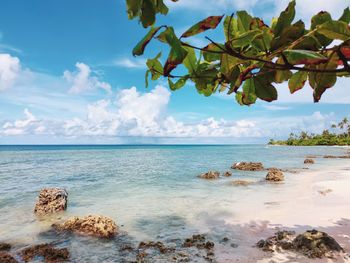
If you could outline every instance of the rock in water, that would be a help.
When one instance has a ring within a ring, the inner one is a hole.
[[[256,163],[252,162],[237,162],[239,163],[235,163],[230,167],[233,169],[248,171],[260,171],[264,170],[263,164],[259,162]]]
[[[62,224],[54,224],[53,226],[56,230],[61,231],[65,231],[74,232],[80,234],[99,237],[104,238],[112,238],[116,233],[117,235],[118,228],[114,221],[110,218],[103,216],[96,216],[90,215],[85,217],[74,217],[68,220]]]
[[[232,182],[232,185],[237,186],[248,186],[254,184],[254,182],[252,181],[240,180],[236,180]]]
[[[61,262],[67,262],[69,259],[69,252],[67,248],[54,248],[52,245],[48,244],[41,244],[39,245],[35,245],[24,249],[22,252],[23,259],[25,262],[29,262],[33,260],[34,258],[41,257],[44,259],[44,262],[56,263]]]
[[[6,252],[0,252],[0,262],[3,263],[18,263],[18,262],[13,256]]]
[[[204,173],[198,176],[199,178],[204,179],[210,180],[219,178],[220,174],[219,172],[215,171],[210,171],[206,173]]]
[[[304,164],[313,164],[316,162],[312,159],[305,159],[304,162]]]
[[[226,177],[228,177],[232,176],[232,172],[229,171],[225,171],[223,175]]]
[[[35,206],[34,213],[40,216],[42,216],[47,215],[55,213],[66,210],[67,206],[68,193],[65,189],[57,188],[45,188],[41,190],[39,194],[39,198]]]
[[[280,181],[284,181],[284,176],[282,171],[276,168],[271,168],[271,170],[270,168],[266,177],[266,180],[269,181],[277,182]]]
[[[7,243],[0,242],[0,251],[9,251],[11,249],[11,245]]]
[[[311,258],[321,258],[325,256],[328,257],[333,257],[333,252],[342,252],[343,248],[336,242],[336,240],[327,234],[316,230],[309,230],[304,233],[299,235],[294,239],[293,244],[296,250]]]

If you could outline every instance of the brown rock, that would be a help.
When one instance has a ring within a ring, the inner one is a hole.
[[[198,176],[199,178],[204,179],[210,180],[214,179],[218,179],[220,175],[220,173],[216,171],[210,171],[206,173],[204,173]]]
[[[336,158],[343,159],[350,159],[350,155],[340,156],[326,155],[322,158],[338,159]]]
[[[256,162],[237,162],[239,163],[235,163],[230,167],[233,169],[248,171],[260,171],[264,170],[263,164],[259,162],[255,163]]]
[[[67,202],[68,194],[66,190],[65,189],[57,188],[45,188],[41,190],[39,194],[39,198],[35,206],[34,212],[38,215],[41,216],[47,215],[66,210],[67,206]]]
[[[155,249],[159,250],[160,253],[163,254],[171,252],[174,252],[175,249],[174,248],[166,247],[163,243],[159,241],[157,242],[150,241],[148,242],[140,242],[138,248],[141,249]]]
[[[51,263],[67,262],[69,259],[69,252],[67,248],[58,249],[49,244],[41,244],[39,245],[32,246],[30,247],[25,249],[21,252],[23,259],[25,262],[29,262],[33,260],[34,258],[38,257],[42,257],[44,260],[44,262]]]
[[[327,190],[320,190],[318,191],[320,194],[325,196],[326,195],[332,192],[334,190],[330,189],[325,189]]]
[[[308,159],[310,158],[304,160],[304,164],[313,164],[316,162],[312,159]]]
[[[6,252],[0,252],[0,262],[3,263],[19,263],[13,256]]]
[[[9,251],[11,249],[11,245],[7,243],[0,243],[0,251]]]
[[[296,250],[309,257],[312,258],[333,257],[333,252],[344,252],[343,248],[336,242],[336,240],[327,234],[316,230],[309,230],[304,233],[299,235],[293,240],[293,244]]]
[[[75,217],[68,220],[62,224],[54,224],[53,226],[56,230],[61,231],[66,231],[78,233],[80,234],[94,236],[104,238],[110,238],[117,234],[118,228],[114,221],[110,218],[103,216],[96,216],[91,215],[84,217]]]
[[[240,180],[236,180],[231,183],[235,186],[248,186],[252,184],[254,184],[254,182],[252,181]]]
[[[223,175],[226,177],[228,177],[232,176],[232,172],[229,171],[225,171]]]
[[[270,168],[266,177],[266,180],[269,181],[277,182],[280,181],[284,181],[284,176],[282,171],[278,169],[274,168]]]

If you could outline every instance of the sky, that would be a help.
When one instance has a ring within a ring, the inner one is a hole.
[[[250,143],[265,143],[271,138],[286,138],[289,133],[304,130],[311,132],[319,132],[345,117],[350,117],[350,79],[339,79],[337,85],[325,93],[320,103],[313,104],[312,89],[308,86],[291,96],[285,83],[278,86],[279,100],[271,103],[261,101],[249,107],[238,106],[234,97],[221,94],[205,97],[197,93],[193,84],[189,83],[183,88],[175,92],[170,91],[164,78],[150,84],[149,88],[145,88],[145,59],[153,56],[161,49],[164,53],[169,52],[157,43],[151,43],[147,49],[144,57],[134,58],[131,54],[132,49],[147,31],[135,20],[127,20],[125,0],[51,0],[2,0],[0,11],[0,144],[135,144]],[[268,22],[287,6],[288,0],[180,0],[176,4],[168,1],[170,8],[169,16],[159,16],[157,23],[173,25],[178,35],[198,21],[210,15],[230,14],[235,11],[244,9]],[[305,20],[308,25],[312,15],[322,10],[327,10],[337,19],[345,8],[350,5],[350,0],[297,0],[297,17]],[[196,45],[206,46],[205,35],[210,35],[219,40],[224,39],[222,30],[197,35],[190,42]]]

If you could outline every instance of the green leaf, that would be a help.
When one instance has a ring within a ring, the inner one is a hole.
[[[151,71],[149,70],[147,70],[145,74],[145,85],[147,89],[149,85],[148,79],[149,77],[149,73],[151,73]]]
[[[247,32],[246,32],[233,39],[231,42],[231,46],[234,47],[244,47],[250,45],[254,39],[258,36],[260,36],[263,34],[261,30],[252,30]]]
[[[260,76],[254,77],[253,79],[255,87],[255,92],[258,98],[265,101],[270,102],[276,100],[278,96],[276,88],[270,83],[268,77],[262,75]]]
[[[288,26],[283,29],[278,37],[273,39],[271,44],[271,48],[272,50],[276,50],[284,46],[287,46],[301,37],[305,34],[305,24],[301,21],[299,21],[290,26]]]
[[[222,49],[221,49],[216,45],[211,43],[202,49],[204,58],[206,61],[211,62],[216,61],[221,59],[222,53]],[[223,44],[222,47],[224,48]],[[216,52],[218,53],[215,53]]]
[[[311,29],[314,30],[318,26],[330,21],[332,21],[332,17],[331,16],[328,12],[323,11],[321,12],[320,12],[316,15],[312,17],[311,24]],[[314,35],[315,37],[322,46],[328,46],[332,41],[332,39],[330,39],[316,32]]]
[[[278,83],[282,83],[288,80],[292,77],[293,73],[289,70],[277,70],[275,76],[275,82]]]
[[[153,4],[152,0],[143,0],[142,3],[141,10],[140,19],[144,28],[146,28],[153,25],[155,22],[155,17],[156,13],[154,4]]]
[[[174,84],[171,79],[172,78],[168,78],[168,80],[169,86],[172,91],[175,91],[181,88],[185,85],[188,78],[186,76],[185,78],[181,78],[177,81]]]
[[[242,106],[244,105],[243,100],[243,93],[239,91],[237,92],[235,97],[237,102]]]
[[[250,105],[255,103],[257,99],[257,97],[255,87],[255,83],[253,79],[251,78],[245,81],[243,85],[242,102],[245,105]]]
[[[169,10],[167,6],[164,4],[163,0],[157,0],[156,11],[164,15],[166,15],[167,14]]]
[[[252,17],[245,11],[238,11],[237,14],[237,26],[238,30],[241,34],[250,30],[250,26],[252,21]]]
[[[285,28],[291,25],[295,17],[295,6],[296,4],[295,0],[291,1],[286,9],[282,12],[281,13],[274,28],[274,32],[276,36],[279,36],[283,30]]]
[[[329,21],[319,26],[317,32],[333,40],[338,39],[338,40],[342,40],[344,41],[349,40],[350,36],[350,31],[347,23],[340,21]]]
[[[344,9],[343,13],[339,20],[340,21],[342,21],[348,24],[350,23],[350,10],[348,6],[346,9]]]
[[[187,68],[188,72],[192,74],[192,73],[196,72],[197,66],[197,60],[195,52],[193,48],[189,47],[184,47],[187,52],[187,55],[183,62],[184,66]]]
[[[221,21],[223,17],[224,16],[211,16],[197,23],[189,29],[184,33],[182,34],[181,38],[184,38],[196,35],[209,29],[215,29]]]
[[[143,54],[146,47],[151,40],[155,35],[162,27],[157,27],[153,28],[153,26],[146,35],[134,48],[132,52],[133,55],[135,56],[139,56]]]
[[[293,75],[290,79],[288,84],[291,95],[292,94],[299,90],[303,88],[307,80],[308,74],[308,73],[303,71],[299,71],[294,74]]]
[[[231,16],[226,16],[224,22],[224,31],[226,39],[227,42],[235,37],[237,32],[238,32],[238,28],[237,19],[236,20],[233,16],[231,20]],[[231,21],[231,25],[230,22],[230,20]]]
[[[161,53],[159,53],[156,57],[152,59],[148,59],[146,63],[152,75],[152,80],[156,80],[160,77],[162,76],[163,71],[163,67],[159,60],[160,56],[161,58]]]
[[[328,61],[328,58],[315,52],[306,50],[284,50],[283,53],[287,59],[290,64],[295,65],[305,64],[306,65],[312,65],[317,64],[324,63]]]
[[[140,0],[126,0],[127,8],[128,18],[131,19],[135,18],[135,17],[139,16],[140,12],[141,6],[142,1]]]

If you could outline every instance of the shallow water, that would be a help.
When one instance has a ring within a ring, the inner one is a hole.
[[[59,245],[68,246],[72,254],[72,260],[76,262],[120,262],[129,258],[118,250],[118,243],[123,242],[135,243],[144,240],[166,240],[188,237],[195,233],[206,233],[216,242],[226,235],[235,244],[255,242],[246,237],[244,228],[237,227],[257,221],[256,228],[269,218],[268,214],[279,223],[287,222],[284,210],[279,206],[289,200],[283,197],[286,190],[297,185],[298,174],[286,174],[287,180],[282,184],[268,184],[260,182],[267,172],[247,172],[234,170],[232,177],[211,181],[207,181],[196,178],[198,174],[211,170],[228,171],[233,162],[246,161],[262,161],[265,167],[275,167],[287,169],[300,169],[306,166],[302,163],[306,155],[345,155],[348,149],[337,147],[271,147],[263,145],[237,145],[233,146],[0,146],[0,241],[14,242],[18,246],[56,240],[51,234],[39,234],[48,230],[56,218],[45,221],[37,221],[33,214],[33,209],[39,190],[44,187],[65,187],[69,194],[68,210],[62,217],[77,215],[100,214],[113,218],[126,234],[111,242],[82,237],[64,239]],[[340,166],[346,161],[319,158],[311,170],[321,171],[332,166]],[[259,183],[246,187],[234,187],[229,182],[239,179],[253,180]],[[228,253],[235,248],[222,246],[222,253]],[[295,224],[308,224],[308,222],[295,222]],[[301,199],[293,202],[308,202]]]

